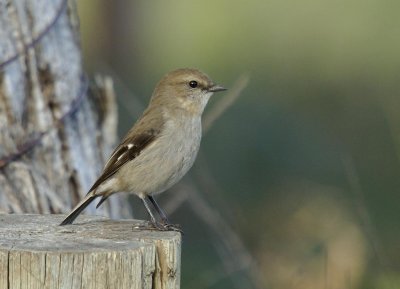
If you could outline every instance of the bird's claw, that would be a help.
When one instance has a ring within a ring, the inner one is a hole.
[[[181,232],[179,233],[183,234],[183,230],[182,230],[180,225],[178,224],[163,223],[161,224],[166,231],[172,231]]]
[[[165,222],[153,222],[149,223],[157,230],[162,231],[174,231],[179,232],[183,234],[183,232],[179,224],[172,224]]]
[[[159,231],[173,231],[180,232],[182,235],[183,233],[183,232],[179,224],[173,224],[161,222],[153,222],[149,221],[144,224],[141,224],[134,227],[136,229],[152,230]]]

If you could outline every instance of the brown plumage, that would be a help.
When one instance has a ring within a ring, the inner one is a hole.
[[[112,194],[121,191],[134,193],[141,198],[153,222],[159,228],[167,228],[169,224],[165,214],[155,201],[153,195],[164,191],[180,180],[193,164],[199,148],[201,137],[201,116],[210,96],[215,92],[225,90],[223,87],[214,84],[208,76],[195,69],[179,69],[169,73],[163,77],[157,85],[154,91],[148,107],[143,114],[114,151],[106,164],[102,173],[83,200],[78,204],[60,225],[71,224],[80,213],[97,197],[101,197],[98,207]],[[154,206],[161,218],[163,227],[159,225],[150,208],[148,200]]]

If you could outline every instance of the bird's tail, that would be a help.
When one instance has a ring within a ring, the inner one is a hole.
[[[62,222],[60,225],[63,226],[63,225],[72,224],[73,222],[84,209],[97,197],[94,193],[94,191],[90,191],[85,197],[72,211]]]

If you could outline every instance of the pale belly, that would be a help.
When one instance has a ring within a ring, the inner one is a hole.
[[[131,192],[139,195],[154,194],[160,193],[166,190],[179,181],[187,172],[193,164],[200,146],[201,132],[201,127],[197,127],[192,125],[192,126],[182,128],[178,131],[174,129],[164,134],[161,138],[148,146],[137,158],[123,166],[116,175],[118,186],[121,191]],[[199,120],[195,125],[201,125]]]

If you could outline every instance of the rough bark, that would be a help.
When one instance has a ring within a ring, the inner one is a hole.
[[[86,89],[87,83],[82,66],[82,62],[78,31],[79,27],[75,0],[51,0],[0,0],[0,212],[35,213],[56,213],[67,212],[86,192],[98,175],[115,142],[116,136],[116,110],[111,79],[99,78]],[[103,212],[118,217],[129,212],[120,212],[119,204],[124,196],[105,204]]]

